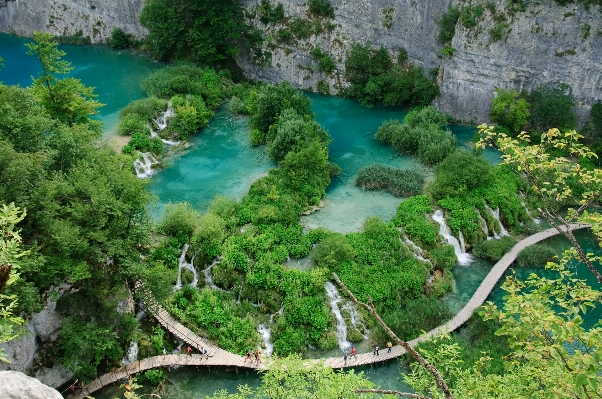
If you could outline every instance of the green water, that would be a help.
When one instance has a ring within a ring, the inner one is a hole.
[[[85,85],[95,87],[95,92],[98,96],[97,100],[106,105],[99,109],[99,114],[95,117],[105,123],[105,137],[110,137],[115,134],[118,112],[131,101],[146,96],[139,87],[140,80],[162,65],[140,52],[127,50],[121,51],[116,51],[107,46],[96,45],[90,46],[59,45],[59,48],[67,53],[64,59],[70,62],[74,68],[70,76],[80,79]],[[37,58],[26,54],[27,48],[23,45],[32,40],[28,38],[15,37],[7,34],[0,34],[0,55],[5,61],[5,67],[0,72],[0,79],[4,84],[11,85],[29,86],[32,82],[32,76],[37,77],[41,70],[41,66]]]

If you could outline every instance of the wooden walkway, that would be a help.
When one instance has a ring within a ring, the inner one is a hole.
[[[243,357],[221,349],[202,338],[176,320],[149,295],[144,295],[144,301],[151,314],[167,329],[174,335],[198,350],[206,347],[209,356],[193,355],[171,355],[150,357],[136,362],[106,374],[94,381],[83,390],[76,393],[69,398],[82,399],[91,393],[117,381],[124,379],[137,372],[153,368],[173,365],[216,366],[227,366],[249,368],[256,368],[254,362],[245,362]],[[409,342],[412,347],[441,332],[451,332],[462,326],[485,301],[507,269],[512,263],[520,251],[529,246],[560,233],[554,227],[546,230],[527,237],[519,242],[495,264],[466,305],[448,322]],[[401,346],[395,345],[388,354],[386,348],[381,349],[378,356],[371,353],[358,354],[356,358],[348,358],[346,364],[342,356],[323,359],[325,365],[336,368],[352,367],[375,363],[399,357],[407,352]],[[587,224],[575,223],[570,226],[571,230],[587,228]],[[265,364],[260,364],[260,368],[265,368]]]

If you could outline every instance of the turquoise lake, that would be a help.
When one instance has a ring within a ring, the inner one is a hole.
[[[354,185],[355,176],[360,168],[376,162],[401,168],[417,167],[418,163],[414,157],[396,155],[393,149],[378,142],[373,137],[379,126],[388,119],[403,119],[408,109],[379,107],[365,108],[352,100],[309,94],[318,120],[330,133],[333,140],[329,148],[331,160],[341,166],[342,172],[328,187],[323,209],[310,215],[302,217],[302,223],[309,228],[324,226],[340,232],[360,230],[366,217],[375,215],[387,220],[393,215],[401,199],[384,191],[365,192]],[[225,106],[218,111],[208,127],[190,138],[191,147],[164,160],[164,168],[149,180],[148,190],[157,196],[156,206],[150,211],[156,218],[160,217],[164,205],[169,202],[188,201],[199,211],[204,211],[215,194],[239,199],[245,194],[251,183],[275,166],[264,153],[264,147],[250,147],[248,137],[248,118],[232,117]],[[131,101],[145,96],[139,86],[139,81],[150,72],[163,66],[138,52],[128,51],[115,51],[105,46],[70,46],[60,45],[75,68],[71,75],[81,79],[84,84],[96,87],[97,99],[105,104],[97,117],[105,123],[105,138],[114,138],[118,111]],[[234,390],[238,384],[259,385],[258,374],[221,369],[181,368],[170,372],[165,398],[177,399],[192,398],[203,398],[219,389]],[[40,69],[37,59],[27,55],[23,43],[30,40],[2,34],[0,38],[0,57],[5,58],[5,68],[0,73],[0,80],[6,84],[29,85]],[[456,290],[446,298],[446,302],[454,312],[466,303],[493,264],[482,260],[476,260],[468,266],[457,266],[454,271],[457,283]],[[399,374],[405,370],[397,361],[375,366],[361,368],[376,385],[389,389],[405,389]],[[450,127],[458,139],[460,146],[468,146],[476,129],[469,126],[455,125]],[[577,235],[587,251],[599,253],[600,249],[590,234],[579,232]],[[117,387],[111,387],[93,395],[98,399],[117,397]],[[488,149],[483,156],[491,163],[499,163],[499,153]],[[498,286],[489,298],[501,305],[504,293]],[[551,244],[559,249],[568,247],[568,241],[563,238],[552,238]],[[581,266],[577,266],[578,274],[592,282],[594,278]],[[535,269],[519,268],[515,272],[521,277],[525,277]],[[599,320],[601,313],[596,309],[590,316],[590,320]]]

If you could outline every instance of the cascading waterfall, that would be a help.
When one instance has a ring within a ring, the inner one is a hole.
[[[464,239],[462,231],[460,229],[458,238],[459,240],[460,246],[462,250],[462,252],[466,252],[465,240]]]
[[[533,217],[531,214],[531,213],[524,202],[521,199],[521,203],[525,210],[528,216],[531,217],[536,224],[540,224],[541,222],[541,220],[537,217]]]
[[[220,291],[224,291],[224,290],[215,285],[213,281],[211,271],[212,267],[221,262],[221,257],[218,257],[216,260],[205,269],[203,271],[205,279],[206,284],[209,285],[212,289]]]
[[[459,242],[451,233],[448,226],[446,224],[443,214],[442,210],[438,210],[433,214],[432,219],[440,225],[440,229],[439,233],[446,241],[454,247],[454,251],[457,257],[458,261],[461,265],[467,265],[472,261],[472,257],[462,249]]]
[[[346,310],[349,314],[350,319],[351,323],[356,330],[361,333],[365,340],[369,338],[369,331],[365,325],[365,324],[360,321],[359,313],[357,309],[352,302],[347,301],[342,307],[341,310]],[[361,331],[365,331],[362,333]],[[357,327],[362,327],[360,328]]]
[[[141,153],[143,160],[137,159],[133,163],[136,174],[138,178],[143,179],[150,177],[154,172],[152,166],[158,164],[159,162],[153,155],[152,153]]]
[[[504,236],[508,236],[510,235],[506,230],[501,222],[500,217],[500,211],[498,206],[495,211],[486,204],[485,205],[486,209],[490,212],[497,221],[498,222],[500,227],[500,231],[499,236],[494,230],[494,236],[497,240],[498,239]]]
[[[431,261],[427,259],[422,256],[423,250],[407,237],[404,237],[403,241],[405,242],[408,248],[416,258],[422,261],[429,263],[431,263]]]
[[[180,289],[182,285],[181,280],[181,273],[183,268],[190,270],[193,274],[193,280],[190,286],[196,287],[198,282],[198,277],[197,272],[193,264],[195,256],[193,256],[190,263],[186,262],[185,259],[186,253],[190,245],[186,244],[182,248],[182,253],[179,259],[178,272],[177,282],[175,288]]]
[[[265,350],[265,356],[270,357],[273,351],[273,345],[271,342],[271,328],[267,325],[264,323],[262,323],[258,325],[258,331],[262,337],[264,342]]]
[[[168,123],[168,119],[175,115],[173,108],[169,107],[163,112],[155,119],[153,121],[157,127],[156,131],[150,128],[151,138],[158,137],[158,133],[166,128]],[[164,144],[168,146],[174,146],[180,144],[180,141],[172,141],[164,139],[160,139]]]
[[[486,220],[482,217],[479,211],[477,210],[478,219],[482,229],[487,239],[487,240],[491,240],[494,237],[489,236],[489,231],[488,229]]]
[[[351,347],[351,343],[347,339],[347,326],[344,319],[341,314],[338,304],[342,299],[333,283],[328,280],[325,285],[325,288],[333,314],[335,315],[336,321],[336,326],[337,330],[336,333],[338,344],[340,349],[344,351]]]
[[[128,351],[122,360],[122,362],[124,366],[132,363],[136,361],[138,357],[139,348],[138,344],[139,343],[135,341],[131,341]]]

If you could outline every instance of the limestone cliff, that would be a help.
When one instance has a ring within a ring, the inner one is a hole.
[[[406,49],[411,62],[424,66],[426,72],[439,66],[438,82],[441,88],[441,96],[435,104],[443,111],[459,119],[478,122],[487,121],[490,103],[496,87],[530,91],[540,85],[552,82],[562,82],[571,85],[573,97],[579,102],[578,112],[587,116],[590,105],[602,99],[600,81],[602,70],[602,22],[598,6],[587,7],[577,4],[559,6],[555,1],[533,2],[522,11],[507,10],[507,0],[330,0],[335,9],[335,17],[331,20],[309,14],[306,0],[271,0],[272,4],[283,3],[286,23],[261,23],[257,10],[261,0],[242,0],[247,12],[249,23],[263,30],[264,42],[260,59],[249,53],[242,53],[236,61],[250,78],[273,82],[285,79],[304,89],[327,89],[333,94],[346,85],[344,74],[345,54],[351,43],[371,43],[375,46],[385,46],[394,56],[400,48]],[[137,37],[144,37],[145,29],[139,25],[138,18],[144,0],[0,0],[0,30],[29,36],[35,30],[44,30],[56,34],[73,34],[78,30],[91,37],[93,42],[104,42],[113,28],[118,26]],[[451,45],[456,51],[451,57],[438,57],[442,45],[436,41],[438,30],[437,21],[446,10],[450,2],[456,7],[481,5],[483,11],[470,29],[459,21]],[[320,27],[307,38],[290,40],[286,43],[278,37],[278,30],[291,30],[291,23],[295,17]],[[310,53],[317,45],[332,56],[337,68],[329,74],[322,73]],[[498,33],[497,37],[492,36],[492,29]]]
[[[35,30],[48,32],[54,35],[74,35],[77,31],[82,31],[83,36],[90,36],[92,43],[104,42],[110,37],[113,28],[118,27],[137,38],[143,38],[148,31],[141,26],[138,19],[143,6],[143,0],[0,0],[0,31],[16,34],[22,36],[31,36]]]
[[[57,391],[43,384],[35,378],[29,377],[20,372],[14,371],[0,371],[0,398],[5,399],[61,399],[62,395]]]

